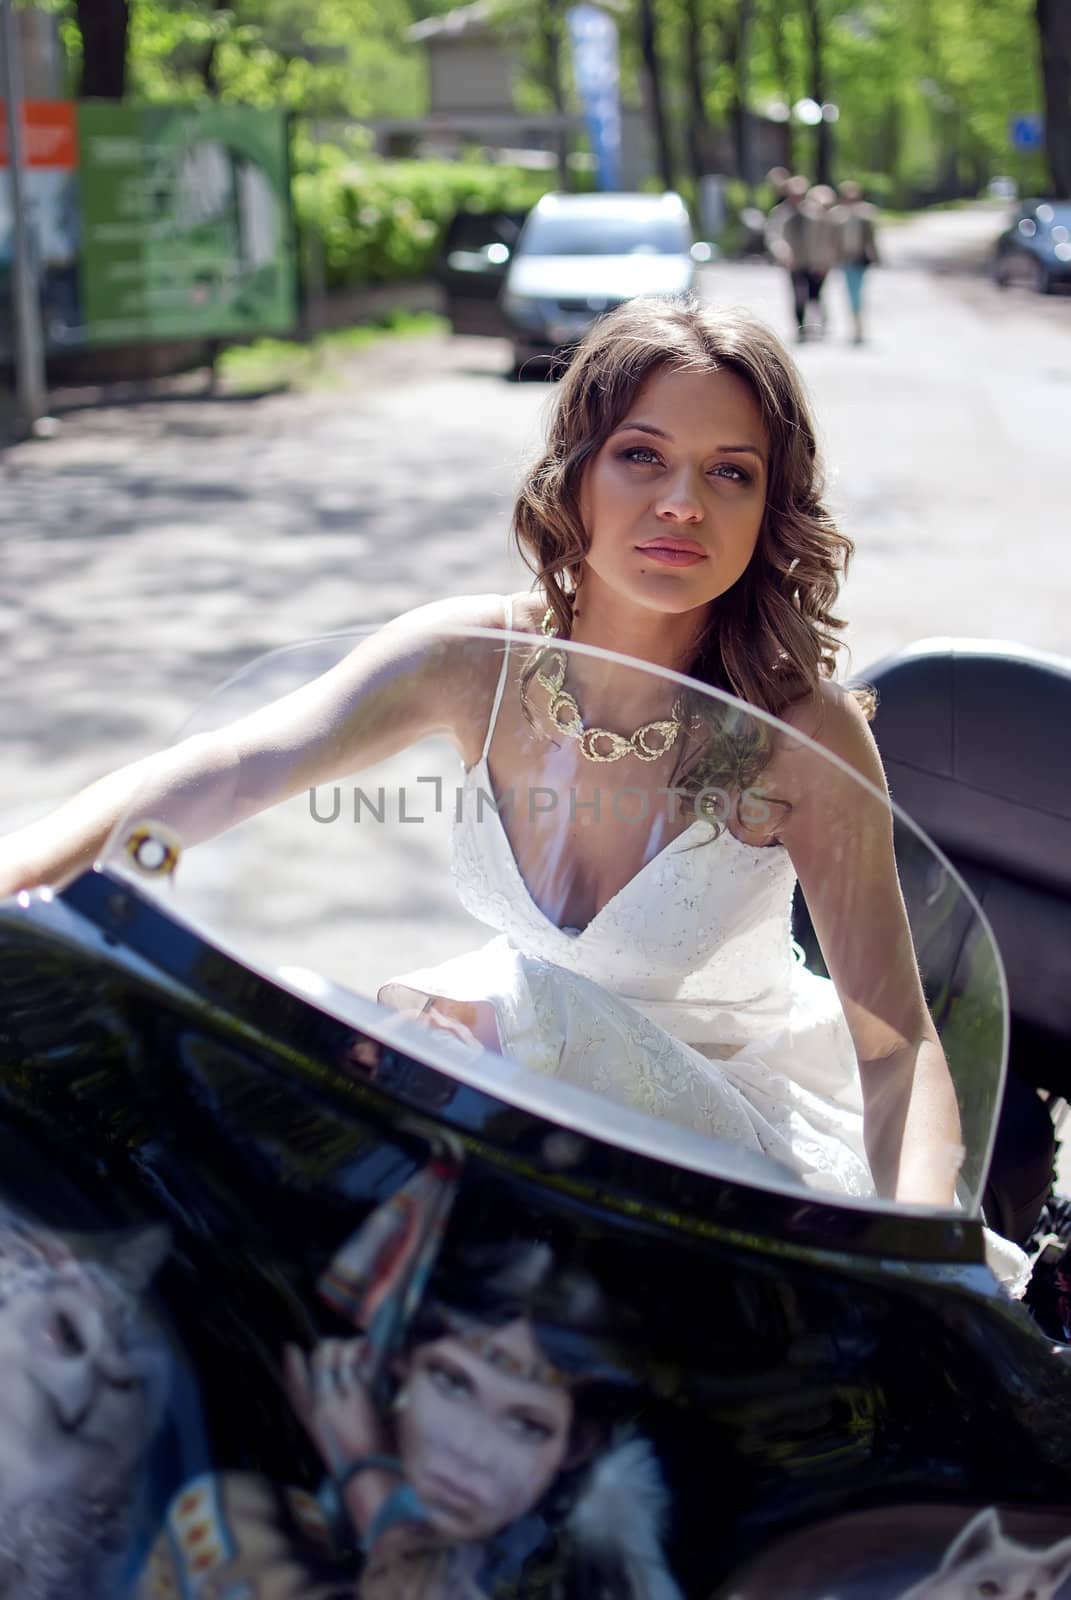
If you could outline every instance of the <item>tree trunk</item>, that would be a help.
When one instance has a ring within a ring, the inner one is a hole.
[[[720,60],[731,68],[732,90],[728,113],[728,121],[734,154],[733,171],[735,176],[747,179],[749,170],[749,147],[746,105],[745,101],[747,69],[744,59],[748,46],[748,16],[751,0],[740,0],[723,19],[720,34]]]
[[[665,94],[657,32],[657,25],[653,0],[639,0],[639,19],[640,43],[652,128],[655,139],[660,176],[666,189],[673,189],[675,165],[669,133],[665,101]]]
[[[711,131],[706,111],[703,76],[703,42],[698,0],[684,0],[682,36],[682,62],[686,93],[685,142],[690,175],[697,184],[711,168]]]
[[[785,104],[791,109],[797,98],[794,88],[792,66],[787,45],[786,26],[787,17],[784,0],[778,0],[770,15],[770,49],[779,91]],[[785,138],[785,164],[790,171],[795,171],[795,150],[794,129],[791,116],[784,126]]]
[[[735,65],[735,91],[740,173],[746,185],[749,203],[754,199],[754,188],[757,180],[756,161],[755,121],[750,106],[752,39],[754,13],[754,0],[738,0],[737,49]]]
[[[808,94],[821,107],[828,99],[825,72],[825,31],[821,0],[805,0],[804,13],[809,49],[810,82]],[[815,148],[816,167],[815,182],[829,185],[832,181],[832,125],[823,118],[817,125]]]
[[[894,93],[890,97],[881,115],[878,127],[878,136],[875,149],[876,159],[874,163],[875,170],[886,174],[893,180],[894,188],[891,198],[894,203],[900,203],[900,193],[903,133],[903,116],[901,103]]]
[[[128,0],[76,0],[76,18],[82,41],[82,67],[78,98],[123,99],[126,85],[126,62],[129,21]]]
[[[1044,91],[1045,147],[1054,198],[1071,198],[1071,3],[1067,0],[1036,0],[1036,16],[1040,40],[1041,73]]]
[[[217,70],[217,58],[218,40],[213,38],[206,48],[199,71],[204,87],[210,97],[218,99],[220,92],[220,83]],[[221,13],[229,8],[233,0],[213,0],[212,9],[214,13]]]
[[[565,106],[562,71],[562,21],[560,0],[541,0],[539,12],[539,26],[544,78],[555,114],[563,122],[554,136],[559,186],[563,191],[569,188],[568,147],[568,135],[564,126]]]

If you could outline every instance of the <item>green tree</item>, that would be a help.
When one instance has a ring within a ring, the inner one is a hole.
[[[422,64],[418,53],[404,39],[411,17],[405,0],[212,0],[132,0],[128,83],[131,92],[150,101],[194,99],[209,91],[228,99],[255,105],[276,106],[319,117],[360,117],[417,114],[423,105]]]

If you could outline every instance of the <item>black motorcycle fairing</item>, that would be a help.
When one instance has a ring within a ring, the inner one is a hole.
[[[585,1139],[578,1164],[562,1163],[562,1130],[468,1087],[446,1100],[440,1070],[387,1049],[382,1079],[354,1069],[354,1048],[379,1042],[231,959],[124,883],[97,871],[55,898],[0,914],[0,961],[9,1039],[23,1066],[3,1079],[3,1118],[39,1156],[37,1183],[47,1191],[53,1162],[65,1172],[66,1194],[48,1213],[57,1222],[76,1192],[97,1215],[168,1224],[174,1247],[158,1286],[197,1378],[208,1462],[257,1471],[265,1482],[316,1484],[316,1456],[279,1395],[281,1347],[342,1330],[317,1304],[316,1281],[354,1226],[410,1187],[438,1150],[457,1152],[459,1182],[446,1242],[449,1261],[470,1242],[536,1241],[600,1288],[607,1323],[589,1350],[615,1429],[624,1415],[653,1449],[675,1507],[665,1552],[684,1594],[699,1593],[796,1524],[913,1493],[1009,1498],[1009,1484],[1040,1500],[1071,1495],[1071,1465],[1064,1426],[1071,1379],[1021,1311],[1000,1296],[979,1255],[976,1223],[808,1203],[708,1175],[659,1169],[649,1158]],[[173,1442],[202,1431],[188,1416],[170,1419],[170,1446],[153,1468],[153,1505],[203,1467]],[[715,1450],[721,1485],[713,1538],[709,1464]]]

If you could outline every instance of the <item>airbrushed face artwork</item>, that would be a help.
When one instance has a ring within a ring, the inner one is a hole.
[[[400,1459],[438,1534],[460,1540],[486,1540],[528,1512],[542,1497],[566,1461],[574,1409],[568,1387],[548,1382],[547,1366],[527,1321],[521,1319],[489,1332],[479,1344],[451,1335],[417,1347],[409,1357],[404,1382],[395,1404]]]

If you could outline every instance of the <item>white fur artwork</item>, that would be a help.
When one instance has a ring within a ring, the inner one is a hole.
[[[145,1292],[167,1249],[166,1231],[148,1227],[92,1246],[92,1259],[53,1233],[0,1209],[0,1563],[0,1600],[115,1600],[118,1567],[124,1557],[145,1451],[163,1415],[171,1363],[163,1338],[150,1329],[143,1314]]]
[[[977,1514],[950,1545],[937,1571],[901,1595],[898,1600],[1054,1600],[1071,1573],[1071,1536],[1043,1549],[1026,1545],[1004,1535],[996,1508],[988,1508]]]

